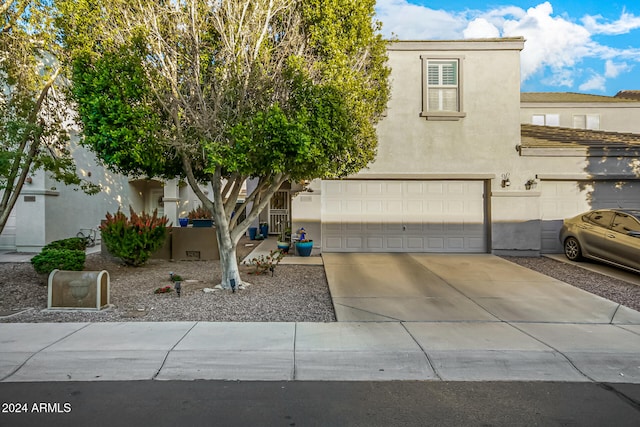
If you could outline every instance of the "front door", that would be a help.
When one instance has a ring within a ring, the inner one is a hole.
[[[285,190],[280,190],[275,193],[271,199],[269,207],[269,234],[279,234],[289,226],[290,204],[290,198],[289,191]]]

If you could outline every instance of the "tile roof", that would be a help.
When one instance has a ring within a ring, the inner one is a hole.
[[[640,148],[640,134],[590,130],[566,128],[551,126],[543,126],[527,124],[521,124],[521,147],[526,148],[631,148],[637,149]]]
[[[624,91],[620,91],[614,96],[617,98],[636,100],[640,101],[640,90],[622,90]]]
[[[640,91],[624,91],[627,92],[638,92],[638,98],[630,99],[616,95],[616,97],[587,94],[567,92],[522,92],[520,95],[521,102],[542,103],[613,103],[632,102],[640,100]]]

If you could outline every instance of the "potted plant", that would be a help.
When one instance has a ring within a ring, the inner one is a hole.
[[[304,228],[298,230],[299,239],[296,243],[296,249],[299,256],[310,256],[313,246],[313,240],[309,239]]]
[[[260,232],[262,235],[265,240],[268,236],[268,232],[269,226],[267,222],[261,222],[260,225]]]
[[[283,252],[284,254],[288,254],[290,247],[291,236],[291,232],[290,228],[285,228],[281,233],[278,239],[277,244],[277,248]]]
[[[192,210],[188,213],[188,219],[190,220],[194,227],[212,227],[213,225],[212,213],[207,209],[201,206],[197,208]]]

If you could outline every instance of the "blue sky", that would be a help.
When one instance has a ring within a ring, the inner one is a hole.
[[[521,54],[522,91],[577,92],[607,95],[615,95],[619,90],[630,89],[640,90],[640,0],[596,0],[520,0],[492,1],[451,0],[443,1],[411,0],[378,0],[376,8],[377,17],[383,24],[383,34],[387,37],[394,36],[401,40],[429,40],[524,36],[526,40],[525,47]]]

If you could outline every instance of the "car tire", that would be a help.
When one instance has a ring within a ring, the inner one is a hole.
[[[564,251],[565,255],[569,260],[574,261],[580,261],[582,258],[582,252],[580,244],[576,238],[572,237],[568,237],[564,243]]]

